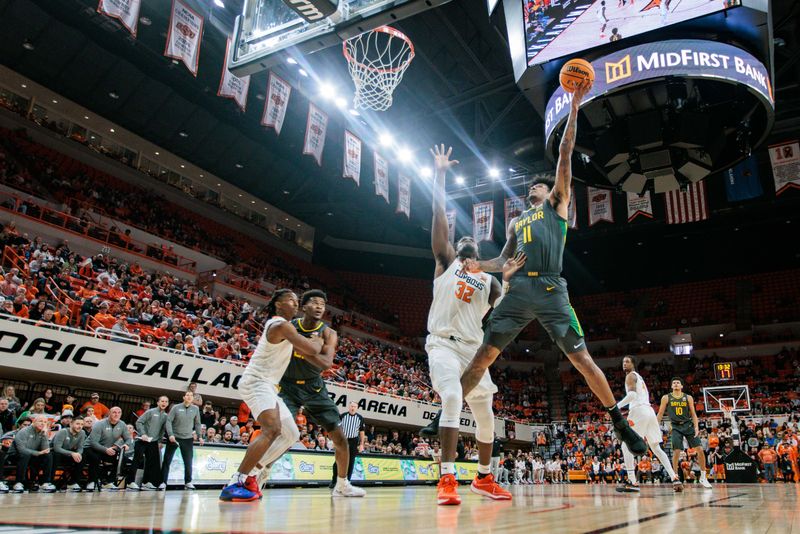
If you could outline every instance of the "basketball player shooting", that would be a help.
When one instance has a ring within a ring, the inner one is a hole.
[[[666,453],[661,449],[662,433],[655,412],[650,404],[649,391],[643,379],[636,371],[636,362],[634,356],[624,356],[623,361],[623,370],[626,374],[625,384],[626,396],[616,405],[621,409],[629,405],[628,418],[639,435],[645,438],[651,450],[665,468],[673,483],[673,489],[677,492],[683,491],[683,486],[679,478],[673,469]],[[625,463],[628,480],[616,488],[618,492],[639,492],[640,490],[635,471],[635,459],[627,444],[623,443],[621,447]]]
[[[683,443],[685,438],[689,445],[690,449],[694,449],[701,469],[700,484],[707,489],[713,488],[707,479],[706,460],[699,436],[699,423],[695,409],[693,397],[684,393],[682,379],[674,376],[671,382],[672,392],[662,397],[657,419],[659,423],[667,412],[671,423],[671,442],[673,450],[673,470],[678,471],[680,454],[684,447]]]
[[[268,319],[260,339],[239,383],[239,389],[243,399],[261,426],[261,434],[249,444],[238,470],[220,495],[220,501],[245,502],[259,500],[262,496],[257,480],[260,470],[258,466],[259,460],[265,465],[271,465],[300,438],[300,434],[289,409],[277,393],[278,385],[288,366],[294,349],[304,354],[318,356],[323,346],[323,339],[316,334],[309,338],[300,335],[291,321],[297,313],[299,305],[297,295],[289,289],[279,289],[274,292],[267,306]]]
[[[498,258],[476,262],[481,271],[500,272],[507,261],[520,252],[526,255],[525,265],[511,279],[509,290],[500,303],[492,312],[484,331],[483,342],[461,378],[462,392],[466,396],[479,384],[486,371],[494,362],[505,347],[534,319],[538,319],[553,340],[583,376],[591,390],[599,399],[611,417],[615,434],[635,454],[645,454],[647,446],[642,438],[632,430],[618,408],[614,396],[602,371],[594,362],[587,349],[580,323],[570,304],[565,280],[560,276],[568,225],[567,220],[571,181],[571,158],[576,140],[577,118],[580,102],[592,86],[588,82],[575,85],[569,115],[561,143],[554,187],[541,180],[530,187],[528,198],[531,207],[510,222],[507,231],[507,241]],[[435,428],[435,421],[420,432],[429,432]]]
[[[450,242],[445,209],[445,177],[448,170],[458,162],[450,159],[452,148],[446,150],[443,145],[431,149],[435,162],[433,197],[432,247],[435,260],[433,299],[428,318],[429,335],[426,344],[432,386],[442,400],[442,411],[439,423],[441,450],[441,475],[438,487],[438,505],[457,505],[462,503],[457,491],[455,461],[462,405],[465,399],[476,421],[476,439],[479,451],[478,474],[470,486],[473,492],[495,500],[511,500],[511,494],[496,483],[490,469],[494,437],[493,396],[497,389],[485,369],[468,395],[463,395],[460,379],[481,341],[481,321],[486,313],[502,294],[502,289],[496,278],[484,272],[466,269],[465,264],[478,258],[478,246],[473,237],[463,237],[458,242],[455,251]],[[506,262],[505,269],[510,275],[524,264],[524,255]]]

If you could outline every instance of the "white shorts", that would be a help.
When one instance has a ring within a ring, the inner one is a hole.
[[[439,393],[448,389],[448,385],[456,381],[460,382],[461,376],[474,357],[480,345],[454,341],[430,334],[427,338],[425,349],[428,355],[430,375],[433,389]],[[465,400],[476,398],[490,397],[498,391],[487,370],[476,387],[466,396]]]
[[[239,390],[244,401],[250,409],[254,418],[258,420],[259,415],[265,411],[279,407],[279,419],[292,418],[291,413],[285,403],[278,395],[278,391],[276,386],[270,382],[250,376],[243,376],[239,384]]]
[[[632,422],[632,427],[642,438],[646,438],[650,445],[660,445],[662,442],[663,435],[658,423],[656,415],[652,408],[653,407],[640,405],[630,409],[628,415],[628,420]]]

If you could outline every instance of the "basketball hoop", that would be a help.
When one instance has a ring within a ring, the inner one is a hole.
[[[383,112],[391,106],[393,92],[402,79],[404,73],[414,58],[414,46],[410,39],[400,31],[387,26],[382,26],[359,35],[343,42],[343,53],[349,64],[349,70],[355,84],[354,108],[359,109],[370,109]]]

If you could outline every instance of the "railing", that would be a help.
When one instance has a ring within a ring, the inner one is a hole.
[[[70,315],[73,325],[79,324],[79,318],[81,306],[80,302],[73,299],[62,289],[55,282],[52,277],[48,277],[47,281],[45,285],[45,289],[57,303],[67,305],[70,312]]]
[[[2,265],[4,266],[8,265],[12,268],[17,268],[26,279],[29,275],[28,266],[27,262],[10,247],[6,245],[3,252],[2,259]]]
[[[42,205],[30,199],[23,200],[20,196],[0,191],[0,209],[11,212],[15,215],[35,220],[52,226],[56,226],[66,231],[80,235],[87,238],[162,262],[191,273],[196,273],[196,261],[183,257],[156,244],[146,244],[109,230],[102,226],[91,223]]]
[[[99,327],[94,330],[94,337],[114,341],[130,344],[132,342],[137,345],[141,345],[141,338],[136,334],[114,330],[103,327]]]

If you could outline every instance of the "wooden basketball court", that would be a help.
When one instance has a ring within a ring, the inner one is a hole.
[[[434,487],[370,488],[365,499],[332,499],[327,489],[273,489],[267,491],[262,501],[251,503],[220,503],[217,490],[155,492],[151,493],[129,492],[82,494],[10,494],[0,496],[0,532],[60,533],[94,531],[137,532],[215,532],[370,533],[505,533],[696,532],[781,533],[800,532],[800,485],[742,485],[716,486],[710,492],[694,485],[682,494],[674,494],[668,486],[644,486],[640,495],[616,493],[611,485],[590,486],[574,485],[512,487],[513,502],[491,502],[470,493],[466,487],[460,488],[464,503],[459,507],[436,507]]]

